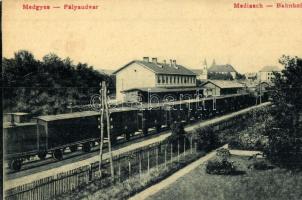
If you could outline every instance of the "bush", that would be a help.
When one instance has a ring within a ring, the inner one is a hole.
[[[229,147],[232,149],[254,150],[258,150],[263,151],[267,145],[268,143],[268,139],[266,136],[262,135],[260,130],[257,129],[260,127],[256,126],[251,129],[248,129],[240,133],[239,134],[238,136],[233,138],[229,143]]]
[[[227,160],[230,156],[231,155],[229,150],[224,148],[219,148],[221,149],[216,150],[216,155],[222,160]]]
[[[209,151],[216,148],[219,144],[216,133],[214,131],[212,127],[207,127],[203,128],[200,128],[195,130],[195,131],[197,134],[197,139],[196,137],[197,143],[197,149],[200,150]]]
[[[264,160],[259,160],[261,161],[255,161],[252,165],[253,168],[257,170],[264,170],[273,169],[274,167],[268,163],[268,162]]]
[[[214,159],[216,160],[211,160],[207,162],[206,167],[206,173],[210,174],[225,175],[234,174],[237,170],[235,165],[231,162],[227,160]]]
[[[173,124],[172,123],[171,130],[172,128],[172,133],[168,140],[169,140],[169,144],[173,144],[173,152],[177,152],[179,150],[180,152],[184,151],[184,146],[186,146],[189,147],[190,143],[187,137],[186,136],[183,124],[181,122],[177,122]],[[185,145],[184,144],[185,142]]]

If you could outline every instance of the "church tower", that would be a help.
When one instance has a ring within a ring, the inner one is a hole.
[[[208,78],[207,79],[208,75],[207,63],[206,59],[205,59],[202,66],[202,70],[201,79],[203,80],[207,80]]]

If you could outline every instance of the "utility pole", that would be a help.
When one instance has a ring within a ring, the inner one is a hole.
[[[262,102],[262,93],[261,80],[261,76],[260,74],[259,81],[260,81],[259,84],[260,98],[260,105]]]
[[[111,177],[114,178],[114,172],[113,163],[111,146],[110,131],[110,121],[109,117],[110,115],[109,111],[107,93],[107,89],[106,82],[102,80],[100,93],[101,95],[100,99],[101,103],[101,110],[100,117],[101,131],[100,150],[99,170],[100,178],[102,175],[102,159],[103,153],[104,135],[104,114],[106,114],[106,125],[107,129],[108,145],[109,154],[111,173]]]
[[[110,118],[108,117],[110,117],[108,104],[107,91],[107,87],[105,83],[104,85],[104,92],[105,106],[107,127],[108,144],[109,152],[110,165],[111,171],[111,176],[113,180],[114,178],[114,171],[112,155],[111,142],[110,124]]]
[[[100,139],[100,146],[99,163],[99,174],[101,178],[102,176],[102,170],[101,172],[102,164],[103,149],[104,135],[104,94],[103,96],[104,92],[103,93],[104,89],[104,86],[105,82],[103,81],[104,82],[100,83],[101,88],[100,91],[100,98],[99,98],[101,103],[101,107],[100,120],[101,138]]]

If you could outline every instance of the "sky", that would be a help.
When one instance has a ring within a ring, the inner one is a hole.
[[[205,58],[209,66],[215,58],[216,64],[232,64],[239,73],[258,72],[264,65],[278,65],[278,60],[283,54],[295,56],[302,56],[302,9],[279,9],[275,8],[253,9],[233,9],[233,3],[240,1],[219,0],[215,1],[187,0],[101,0],[97,1],[93,0],[68,0],[45,1],[17,0],[13,1],[3,0],[3,57],[12,58],[15,52],[21,49],[30,50],[38,60],[50,52],[64,58],[69,57],[75,62],[87,63],[97,69],[108,69],[115,70],[135,59],[142,59],[143,56],[156,57],[160,60],[176,59],[178,63],[190,68],[200,69]],[[99,5],[97,10],[63,10],[64,4],[87,5]],[[39,11],[22,9],[23,4],[59,6],[61,8]],[[274,3],[274,0],[248,1],[248,2]]]

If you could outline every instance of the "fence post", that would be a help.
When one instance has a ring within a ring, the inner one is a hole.
[[[173,143],[171,143],[171,148],[170,146],[171,150],[171,155],[170,153],[171,159],[171,164],[173,160]]]
[[[150,151],[149,153],[150,149],[148,149],[147,155],[147,159],[148,163],[147,161],[147,168],[149,174],[150,171]]]
[[[156,150],[156,167],[158,171],[158,158],[159,150],[157,145]]]
[[[90,164],[89,173],[89,181],[92,181],[92,164]]]
[[[141,150],[139,153],[139,175],[141,178],[142,166],[141,154]]]
[[[178,147],[177,151],[178,150],[177,155],[178,163],[180,159],[180,157],[179,159],[180,149],[179,139],[178,138],[178,142],[177,149]]]
[[[186,137],[184,137],[184,151],[183,152],[185,157],[186,153]]]
[[[165,167],[166,169],[167,156],[167,145],[165,145],[165,150],[164,154],[165,152],[164,157],[164,161]]]
[[[131,162],[130,158],[128,162],[129,172],[129,178],[131,175]]]
[[[119,159],[118,166],[118,170],[119,182],[121,182],[121,166],[120,161]]]
[[[191,155],[193,153],[192,144],[193,136],[191,134],[190,141],[190,149]]]

